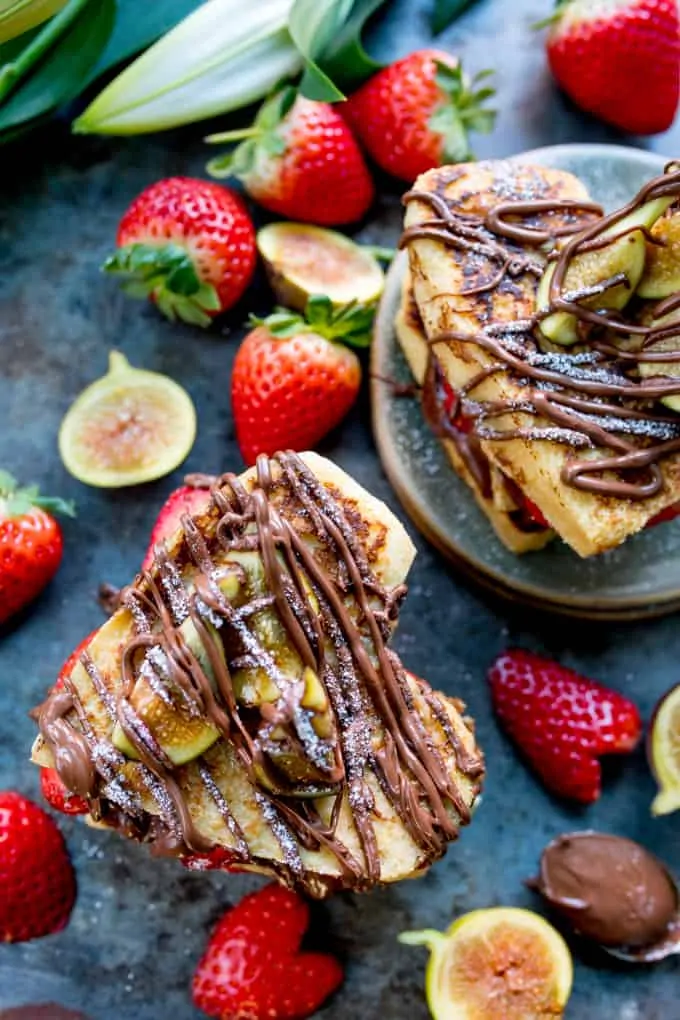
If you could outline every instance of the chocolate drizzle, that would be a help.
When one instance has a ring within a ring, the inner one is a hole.
[[[452,759],[476,791],[483,775],[482,759],[464,747],[448,718],[446,705],[435,693],[419,694],[444,738],[440,749],[435,745],[416,706],[413,687],[396,655],[385,646],[406,587],[388,590],[377,579],[345,508],[295,453],[257,460],[257,481],[250,493],[233,474],[217,480],[211,490],[213,515],[220,517],[209,539],[189,516],[183,519],[183,553],[191,567],[192,587],[186,588],[176,564],[161,545],[155,551],[154,567],[123,593],[123,604],[132,612],[136,634],[124,645],[121,681],[114,699],[87,653],[81,659],[99,701],[135,751],[135,766],[162,817],[136,832],[162,852],[204,854],[214,845],[199,829],[186,794],[185,769],[192,769],[219,812],[236,862],[256,861],[215,771],[210,749],[189,765],[178,767],[134,707],[135,686],[142,677],[172,710],[213,727],[245,767],[266,825],[281,849],[280,873],[292,882],[306,883],[300,850],[328,849],[338,862],[343,885],[364,889],[381,879],[381,861],[373,823],[376,807],[368,776],[372,774],[427,861],[437,858],[470,815],[469,805],[446,762]],[[52,692],[40,714],[40,727],[66,785],[91,798],[100,797],[112,778],[71,710],[79,704],[75,690]],[[262,612],[272,615],[288,650],[288,667],[261,639],[255,623]],[[265,680],[276,695],[244,703],[235,677],[242,671]],[[359,859],[337,836],[339,818],[349,808],[362,853]],[[321,722],[304,704],[305,683],[319,680],[326,706]],[[246,586],[241,555],[255,555],[262,575],[256,593]],[[121,814],[129,828],[136,815],[132,797],[123,794]],[[235,584],[224,587],[224,553]],[[109,744],[110,755],[119,763],[123,756]]]
[[[455,440],[463,457],[479,482],[479,458],[470,457],[471,436],[483,445],[516,438],[532,441],[546,440],[572,448],[562,472],[563,482],[575,488],[621,499],[644,500],[660,494],[665,486],[660,463],[670,455],[680,452],[680,417],[666,412],[655,401],[680,394],[680,378],[659,374],[641,379],[637,368],[641,363],[680,363],[680,321],[668,323],[664,318],[680,308],[680,294],[672,295],[652,308],[648,325],[623,317],[622,313],[597,307],[597,296],[628,282],[623,274],[572,294],[565,290],[567,275],[576,257],[603,248],[634,228],[617,233],[617,225],[649,201],[666,198],[675,202],[680,195],[680,167],[671,163],[664,174],[650,181],[627,206],[604,217],[595,203],[554,199],[501,202],[484,216],[475,216],[456,208],[442,193],[413,190],[404,195],[404,203],[417,202],[430,206],[433,218],[406,228],[401,243],[404,247],[420,239],[434,240],[489,264],[481,282],[460,291],[459,297],[487,296],[517,278],[541,277],[549,260],[555,261],[548,304],[522,321],[490,322],[477,332],[447,330],[429,339],[429,363],[423,396],[424,410],[431,421],[439,420],[438,431]],[[442,414],[441,379],[445,377],[436,348],[445,344],[475,346],[489,364],[456,395],[457,403],[450,415]],[[576,348],[557,350],[539,341],[541,321],[557,312],[575,316],[581,340]],[[478,387],[492,374],[502,375],[513,386],[511,394],[493,401],[477,398]],[[678,336],[678,350],[662,351],[657,344]],[[464,431],[452,424],[458,415],[469,425]]]

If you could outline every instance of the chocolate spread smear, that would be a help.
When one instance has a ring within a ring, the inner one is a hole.
[[[211,512],[220,518],[209,541],[188,515],[183,518],[184,542],[178,557],[195,565],[192,590],[186,590],[177,567],[160,544],[154,551],[154,567],[124,591],[123,600],[135,620],[135,633],[122,652],[122,683],[114,698],[87,651],[80,659],[113,727],[117,723],[134,749],[143,781],[161,809],[161,818],[148,818],[121,771],[126,759],[113,744],[94,737],[74,688],[51,692],[40,714],[40,729],[66,785],[91,799],[105,822],[152,844],[155,853],[208,854],[215,844],[202,835],[180,779],[184,767],[175,766],[133,707],[131,695],[140,672],[155,668],[153,679],[163,697],[181,697],[193,716],[209,721],[232,748],[247,771],[266,822],[281,847],[284,863],[276,867],[285,879],[304,887],[306,877],[299,849],[328,848],[337,859],[344,887],[367,888],[381,879],[381,862],[374,829],[375,805],[366,778],[372,773],[427,862],[437,858],[471,815],[467,801],[445,760],[452,759],[477,792],[484,770],[481,757],[466,750],[449,724],[445,702],[429,692],[427,702],[444,740],[437,749],[419,714],[402,664],[386,643],[407,588],[386,589],[374,574],[355,526],[342,505],[295,453],[279,453],[271,460],[258,458],[256,484],[250,493],[232,473],[216,481],[211,488]],[[302,685],[284,674],[248,622],[263,609],[274,612],[301,664],[320,679],[330,705],[330,723],[325,737],[314,733],[300,699]],[[216,547],[232,553],[255,552],[263,570],[265,591],[243,603],[228,598],[217,582]],[[234,863],[258,863],[204,757],[198,759],[196,771],[229,831]],[[244,709],[235,693],[232,674],[244,658],[278,688],[279,700]],[[271,752],[273,735],[281,731],[307,770],[296,784],[278,771]],[[336,835],[341,804],[348,803],[362,850],[359,860]],[[191,620],[204,656],[188,646],[181,624]],[[211,678],[199,660],[209,660]],[[327,808],[319,813],[320,797]]]
[[[637,364],[680,362],[680,341],[676,351],[660,351],[657,344],[680,333],[680,324],[659,321],[680,306],[680,294],[672,295],[653,307],[649,326],[626,320],[619,312],[585,306],[583,302],[627,281],[624,274],[576,294],[565,291],[566,276],[576,256],[605,247],[617,238],[616,225],[652,199],[680,197],[680,167],[672,162],[663,174],[650,181],[628,205],[604,217],[595,203],[554,199],[504,202],[482,217],[461,212],[440,192],[410,191],[404,197],[404,203],[416,201],[430,206],[433,218],[405,229],[401,242],[402,248],[419,239],[432,239],[471,257],[488,261],[489,270],[483,282],[461,293],[466,295],[490,293],[516,277],[541,277],[548,258],[555,262],[548,304],[523,321],[489,323],[477,332],[446,331],[429,339],[429,367],[422,400],[427,408],[436,401],[438,346],[454,343],[475,345],[493,360],[493,366],[470,381],[459,396],[461,410],[472,423],[471,432],[452,431],[450,438],[459,443],[462,454],[470,464],[470,434],[485,443],[511,439],[551,441],[572,448],[562,472],[563,481],[574,488],[620,499],[643,500],[659,494],[665,485],[659,462],[680,450],[680,417],[668,413],[656,401],[680,394],[680,378],[660,375],[641,379]],[[559,311],[577,318],[582,341],[576,350],[542,351],[536,341],[542,319]],[[477,399],[476,389],[490,372],[503,374],[518,386],[518,397],[490,402]],[[497,425],[495,420],[511,412],[534,421],[509,429]],[[618,346],[617,338],[637,339],[637,345]]]

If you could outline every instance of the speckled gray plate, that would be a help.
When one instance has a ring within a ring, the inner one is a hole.
[[[392,265],[377,318],[372,358],[372,392],[374,431],[382,464],[403,505],[419,529],[447,556],[475,579],[507,597],[547,609],[576,616],[627,619],[658,615],[680,608],[680,519],[632,538],[615,551],[584,561],[558,540],[542,551],[516,556],[503,547],[466,486],[450,468],[443,449],[427,427],[417,401],[394,397],[393,389],[375,376],[409,380],[409,371],[396,340],[393,323],[399,302],[401,281],[406,267],[406,255],[400,255]],[[623,204],[646,180],[663,170],[664,160],[655,154],[619,146],[576,144],[537,149],[523,154],[518,159],[572,171],[584,181],[593,197],[608,210]]]

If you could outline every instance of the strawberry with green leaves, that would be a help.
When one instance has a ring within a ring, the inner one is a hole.
[[[358,145],[351,131],[335,107],[299,96],[294,88],[286,87],[263,104],[251,128],[210,136],[207,140],[212,143],[241,141],[236,150],[209,161],[208,170],[215,177],[235,176],[240,179],[249,195],[263,207],[289,219],[328,226],[354,222],[364,216],[374,197],[374,186]]]
[[[345,417],[358,396],[361,379],[361,367],[356,354],[345,346],[364,347],[370,343],[374,307],[361,305],[349,305],[336,309],[327,297],[313,296],[308,303],[304,317],[282,308],[264,320],[253,320],[255,327],[245,338],[235,358],[232,375],[232,405],[237,437],[244,460],[250,465],[261,452],[270,455],[281,449],[305,450],[314,446]]]
[[[0,625],[35,599],[57,572],[63,556],[63,538],[61,528],[55,517],[55,513],[74,516],[73,504],[57,498],[41,497],[36,486],[19,488],[15,479],[5,471],[0,471]]]
[[[456,57],[442,51],[425,49],[417,51],[379,71],[353,94],[343,108],[343,114],[364,147],[379,166],[390,174],[409,182],[428,169],[448,163],[458,163],[472,158],[468,140],[468,131],[489,132],[494,125],[495,113],[484,105],[495,90],[481,82],[492,72],[482,71],[470,81]]]
[[[124,277],[124,289],[131,296],[150,299],[166,317],[206,327],[214,317],[229,309],[240,299],[251,280],[256,262],[255,230],[239,194],[212,182],[183,177],[163,179],[145,189],[130,205],[120,222],[117,234],[117,250],[104,264],[103,271]]]

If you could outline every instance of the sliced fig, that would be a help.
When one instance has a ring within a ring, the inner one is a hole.
[[[637,292],[640,297],[654,299],[662,299],[680,290],[680,214],[675,213],[657,220],[650,232],[658,244],[648,243],[646,247],[646,259],[644,272],[638,286]]]
[[[203,714],[196,712],[189,700],[185,700],[180,691],[174,691],[165,682],[165,678],[156,671],[163,666],[156,666],[148,655],[128,700],[146,728],[170,760],[177,765],[192,761],[209,748],[219,737],[219,732]],[[187,619],[180,628],[180,633],[187,647],[197,660],[202,670],[214,687],[215,681],[213,667],[207,650],[191,619]],[[138,757],[136,750],[118,722],[114,729],[112,740],[115,746],[128,757],[134,759]],[[204,625],[210,635],[219,654],[224,655],[221,639],[216,629],[205,620]],[[168,693],[164,696],[158,692],[160,687]]]
[[[193,445],[196,433],[196,415],[193,403],[184,389],[165,375],[132,367],[122,353],[114,351],[110,353],[108,373],[85,389],[73,403],[62,422],[59,435],[59,451],[66,469],[79,480],[94,487],[115,488],[134,485],[160,478],[174,470],[187,456]]]
[[[652,814],[656,816],[668,814],[680,809],[680,684],[677,684],[662,697],[655,709],[648,734],[647,749],[649,763],[660,790],[652,803]]]
[[[271,285],[279,302],[284,306],[303,312],[311,295],[327,295],[335,307],[355,302],[362,304],[374,304],[381,295],[384,283],[384,274],[378,262],[370,250],[359,245],[341,233],[305,224],[282,222],[270,224],[257,233],[257,244]]]
[[[553,927],[541,917],[527,910],[501,907],[474,911],[463,916],[453,923],[446,933],[428,930],[401,934],[400,941],[409,945],[426,945],[431,953],[426,976],[426,997],[434,1020],[536,1020],[562,1017],[571,991],[574,971],[571,956],[563,939]]]
[[[678,394],[669,395],[661,398],[661,402],[674,411],[680,413],[680,360],[668,361],[640,361],[639,366],[639,373],[642,378],[648,378],[656,376],[671,378],[678,378]],[[648,345],[645,349],[646,352],[656,354],[667,351],[676,355],[680,354],[680,315],[677,310],[652,321],[655,327],[668,327],[677,322],[677,334],[666,337]]]
[[[633,295],[644,272],[646,251],[645,238],[641,228],[649,229],[666,210],[672,199],[661,198],[650,201],[603,233],[602,238],[612,236],[612,242],[605,247],[576,255],[567,271],[563,292],[576,294],[603,284],[620,274],[625,274],[627,282],[608,288],[600,293],[578,300],[583,307],[594,309],[622,309]],[[569,347],[579,341],[577,317],[567,312],[555,312],[546,316],[539,325],[541,335],[553,343]],[[555,262],[550,262],[540,281],[537,296],[537,309],[549,308],[550,287],[555,271]]]

